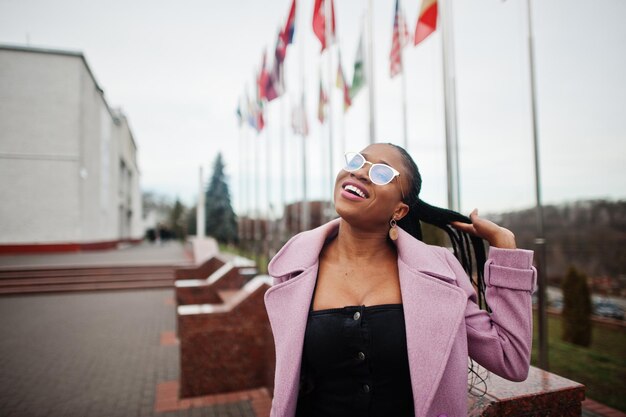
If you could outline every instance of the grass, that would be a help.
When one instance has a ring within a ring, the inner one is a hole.
[[[241,256],[252,260],[256,263],[259,273],[263,274],[267,273],[267,266],[269,261],[266,257],[259,255],[255,254],[254,251],[248,250],[232,245],[228,245],[219,243],[218,246],[220,252],[225,253],[229,253]]]
[[[548,355],[550,372],[586,385],[586,396],[621,411],[626,411],[626,347],[626,329],[617,329],[593,323],[591,347],[587,348],[568,343],[561,340],[562,320],[561,316],[548,316]],[[533,339],[532,364],[536,365],[538,361],[537,318],[535,313],[535,334]]]

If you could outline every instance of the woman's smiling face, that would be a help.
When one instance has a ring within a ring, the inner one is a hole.
[[[401,173],[389,183],[384,185],[373,184],[368,174],[371,165],[366,163],[358,170],[349,172],[342,169],[338,174],[336,180],[334,194],[335,207],[338,214],[349,223],[370,229],[375,228],[388,228],[390,219],[395,215],[397,220],[405,215],[408,210],[408,206],[402,202],[402,192],[409,189],[406,171],[401,155],[393,146],[386,144],[372,144],[360,152],[368,162],[387,164]]]

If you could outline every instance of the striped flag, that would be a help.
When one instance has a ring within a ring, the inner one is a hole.
[[[410,41],[410,37],[404,16],[400,8],[399,0],[396,0],[395,9],[392,42],[390,57],[390,74],[391,78],[400,73],[403,67],[401,49],[407,45]]]
[[[438,13],[437,8],[437,0],[423,0],[420,11],[416,27],[414,38],[414,45],[418,44],[436,30]]]

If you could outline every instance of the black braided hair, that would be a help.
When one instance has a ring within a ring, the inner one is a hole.
[[[419,240],[423,239],[421,227],[421,222],[429,223],[445,231],[452,244],[454,254],[461,264],[472,282],[477,289],[479,306],[488,309],[485,298],[484,266],[486,259],[485,247],[483,239],[456,229],[449,223],[456,221],[471,224],[470,218],[451,210],[430,205],[419,198],[422,182],[421,175],[417,166],[410,154],[402,147],[389,143],[400,152],[407,170],[410,187],[409,192],[405,195],[404,202],[410,207],[407,215],[397,222],[398,226]],[[473,270],[475,270],[476,279],[473,279]]]
[[[454,253],[477,291],[478,303],[480,307],[490,311],[485,298],[484,265],[486,261],[486,255],[483,239],[459,230],[451,226],[451,222],[456,221],[471,224],[469,217],[448,209],[436,207],[428,204],[419,198],[422,182],[421,175],[417,166],[410,154],[403,148],[397,145],[388,143],[399,151],[408,173],[409,191],[405,196],[403,202],[409,206],[409,211],[407,215],[397,222],[397,225],[417,239],[424,240],[421,228],[421,222],[429,223],[445,231],[450,239]],[[479,369],[475,367],[472,359],[467,371],[470,375],[469,391],[472,395],[481,396],[486,392],[486,378],[479,374]],[[472,279],[475,267],[476,279]],[[476,388],[480,385],[484,386],[482,390]]]

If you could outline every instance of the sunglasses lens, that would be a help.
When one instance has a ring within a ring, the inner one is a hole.
[[[394,173],[391,168],[385,165],[379,164],[374,164],[370,171],[370,175],[371,181],[375,184],[379,185],[383,185],[387,184],[392,181],[394,177]]]
[[[364,162],[364,159],[360,154],[356,153],[346,153],[345,157],[346,161],[346,166],[343,168],[347,171],[354,171],[359,169],[363,166]]]

